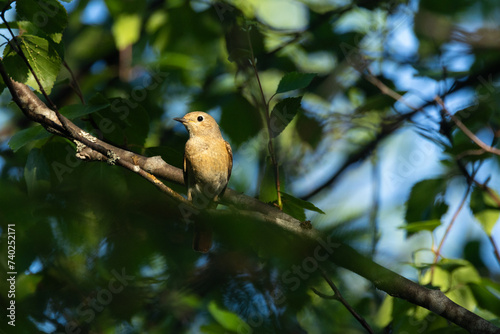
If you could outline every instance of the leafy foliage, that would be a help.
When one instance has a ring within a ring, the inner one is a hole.
[[[500,56],[498,44],[499,29],[492,24],[500,8],[496,1],[421,1],[417,4],[404,1],[212,1],[87,1],[25,0],[12,3],[5,16],[16,37],[2,31],[8,39],[1,60],[10,77],[33,88],[44,102],[49,97],[64,115],[88,132],[109,143],[143,155],[159,155],[170,164],[181,168],[186,133],[171,120],[191,110],[206,110],[216,118],[234,153],[234,168],[229,187],[273,205],[280,193],[284,211],[302,222],[300,228],[315,228],[374,257],[381,263],[447,295],[450,299],[498,326],[500,285],[498,280],[500,157],[482,150],[447,114],[452,114],[486,144],[498,149]],[[248,218],[234,217],[213,221],[215,248],[205,256],[191,251],[192,225],[185,225],[177,207],[142,178],[119,167],[75,158],[75,143],[28,122],[6,95],[0,101],[0,144],[0,171],[0,243],[6,246],[8,224],[15,224],[16,333],[100,332],[252,333],[361,333],[365,331],[343,304],[316,296],[309,288],[330,291],[317,270],[324,267],[354,309],[379,333],[458,333],[464,331],[436,314],[390,295],[382,298],[372,285],[320,258],[326,249],[311,251],[302,241],[288,233]],[[2,246],[2,271],[8,272],[6,247]],[[184,193],[183,186],[169,184],[177,192]],[[270,157],[269,140],[275,147],[275,156]],[[444,101],[444,107],[434,99],[439,95]],[[277,172],[281,189],[275,188]]]

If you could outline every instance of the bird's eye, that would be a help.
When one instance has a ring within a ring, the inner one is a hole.
[[[203,116],[198,116],[197,119],[199,122],[203,121],[204,117],[203,119]]]

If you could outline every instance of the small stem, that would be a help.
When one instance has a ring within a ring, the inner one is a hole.
[[[375,256],[377,243],[378,243],[379,239],[378,233],[377,218],[380,206],[380,171],[375,151],[372,157],[372,206],[370,212],[370,223],[372,230],[372,256]]]
[[[347,301],[342,295],[340,291],[333,282],[328,276],[325,270],[321,267],[319,267],[322,276],[331,288],[334,294],[330,296],[320,292],[316,288],[311,288],[313,292],[322,298],[327,299],[333,299],[338,301],[342,303],[343,305],[356,319],[366,330],[369,333],[373,334],[373,331],[369,325],[350,305]]]
[[[372,74],[370,70],[368,68],[368,74],[364,76],[366,79],[380,90],[382,94],[386,95],[392,98],[397,101],[402,103],[414,111],[420,110],[419,109],[413,106],[406,101],[403,96],[398,93],[390,88]]]
[[[270,119],[269,102],[266,101],[265,96],[258,72],[256,65],[252,44],[250,38],[249,30],[247,30],[247,35],[250,52],[251,57],[250,62],[256,77],[261,97],[261,102],[265,117],[269,141],[268,142],[268,149],[274,169],[274,173],[276,185],[277,198],[279,210],[283,210],[283,206],[280,189],[281,189],[280,182],[279,167],[277,161],[273,143],[273,137],[270,123]],[[273,95],[269,101],[275,96]]]
[[[494,147],[488,145],[482,141],[470,130],[456,117],[449,112],[446,107],[442,99],[437,95],[434,100],[441,106],[444,113],[450,117],[453,122],[457,125],[457,127],[461,129],[464,134],[481,148],[487,152],[497,155],[500,155],[500,150]]]
[[[70,74],[71,78],[72,82],[71,80],[70,86],[72,87],[82,103],[84,105],[86,104],[84,99],[83,94],[79,85],[75,77],[73,72],[65,60],[63,62],[64,67],[67,69]]]
[[[435,252],[434,261],[433,259],[433,264],[436,264],[441,254],[441,250],[443,246],[444,242],[456,220],[466,201],[468,197],[469,193],[471,189],[471,184],[469,183],[463,198],[459,206],[455,212],[437,248]],[[433,279],[434,270],[435,266],[431,266],[431,283]]]
[[[58,114],[58,110],[57,107],[47,94],[38,77],[28,60],[22,51],[21,46],[15,36],[9,24],[5,18],[5,8],[0,14],[2,20],[5,24],[10,34],[15,45],[15,50],[17,53],[25,63],[29,70],[32,74],[39,87],[40,91],[50,105],[50,108]]]
[[[488,237],[493,247],[495,257],[500,265],[500,252],[494,240],[492,235],[488,236]]]

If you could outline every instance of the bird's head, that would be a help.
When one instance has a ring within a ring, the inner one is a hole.
[[[175,118],[173,119],[181,123],[185,126],[189,133],[191,137],[200,136],[204,136],[216,138],[220,138],[221,136],[220,130],[218,125],[214,118],[205,112],[195,111],[196,112],[191,112],[185,115],[181,118]]]

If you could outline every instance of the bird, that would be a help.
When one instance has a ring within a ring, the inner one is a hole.
[[[233,163],[233,156],[230,144],[223,139],[219,126],[213,117],[204,112],[197,111],[188,113],[181,118],[173,118],[183,124],[189,133],[189,138],[185,145],[183,168],[184,180],[187,190],[187,198],[197,209],[216,208],[220,197],[224,194],[231,175]],[[193,250],[207,254],[212,245],[212,229],[200,219],[194,218],[194,225]]]

